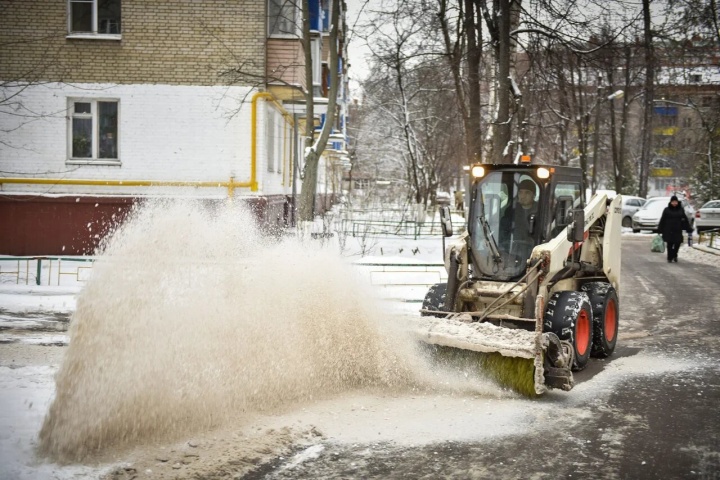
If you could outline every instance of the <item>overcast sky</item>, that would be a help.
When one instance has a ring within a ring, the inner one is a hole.
[[[355,37],[352,31],[355,24],[358,23],[358,17],[362,18],[364,14],[363,6],[371,0],[346,0],[347,11],[346,14],[346,20],[349,30],[350,40],[348,44],[348,62],[350,66],[349,70],[351,97],[354,96],[359,89],[358,81],[363,79],[367,76],[368,68],[366,58],[369,54],[369,50],[364,46],[364,42],[359,38]]]

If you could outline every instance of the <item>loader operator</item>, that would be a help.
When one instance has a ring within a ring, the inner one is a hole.
[[[507,250],[525,259],[529,258],[532,249],[535,245],[531,230],[531,217],[538,214],[538,206],[535,201],[536,185],[534,181],[526,178],[519,183],[517,198],[512,208],[507,209],[501,223],[502,236]]]

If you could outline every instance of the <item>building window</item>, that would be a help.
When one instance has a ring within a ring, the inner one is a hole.
[[[267,150],[267,172],[281,173],[284,159],[284,153],[286,148],[285,143],[286,140],[284,127],[285,125],[283,116],[273,108],[267,109],[266,126],[266,133],[265,131]]]
[[[121,0],[68,0],[68,29],[70,34],[81,34],[120,35],[121,31]]]
[[[70,160],[118,160],[118,124],[119,102],[115,100],[99,100],[71,99],[70,104],[69,127],[69,144],[68,153]]]
[[[268,35],[287,35],[298,36],[300,32],[299,23],[299,11],[298,4],[299,0],[269,0],[268,21]]]
[[[322,38],[318,36],[314,36],[311,40],[311,54],[313,78],[313,95],[316,97],[325,97],[328,95],[323,91],[324,75],[326,74],[327,66],[322,61]]]
[[[353,180],[355,184],[355,189],[369,189],[371,185],[371,179],[367,178],[357,178]]]

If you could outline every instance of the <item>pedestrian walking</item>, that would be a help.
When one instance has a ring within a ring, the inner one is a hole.
[[[454,193],[455,205],[455,209],[459,212],[463,211],[464,209],[464,191],[455,190]]]
[[[677,196],[673,195],[670,200],[668,207],[665,208],[661,216],[658,227],[658,231],[662,236],[663,240],[667,245],[667,262],[678,262],[678,250],[683,241],[683,230],[688,232],[692,236],[692,230],[684,210],[679,201]]]

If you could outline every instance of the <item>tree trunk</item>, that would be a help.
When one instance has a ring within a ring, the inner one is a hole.
[[[618,160],[618,173],[621,183],[617,192],[622,194],[631,192],[627,189],[629,184],[628,180],[630,176],[626,170],[628,169],[628,163],[625,162],[626,150],[626,141],[628,114],[629,114],[628,103],[629,90],[631,86],[631,70],[630,72],[632,54],[630,45],[624,45],[625,69],[624,81],[625,95],[623,100],[621,112]],[[634,178],[634,171],[632,175]]]
[[[622,190],[622,182],[623,160],[618,151],[618,145],[616,133],[616,120],[615,101],[611,99],[610,110],[610,130],[612,165],[613,171],[614,189],[619,194]]]
[[[509,153],[508,145],[511,139],[510,106],[510,58],[511,54],[510,29],[511,18],[510,13],[510,0],[498,0],[498,9],[496,13],[498,32],[498,38],[496,50],[497,54],[497,72],[496,76],[497,94],[497,115],[495,120],[493,140],[493,163],[509,163],[512,157],[505,154]]]
[[[474,0],[465,0],[465,30],[467,39],[468,59],[468,88],[469,116],[466,129],[467,133],[467,163],[480,162],[482,158],[481,149],[481,138],[480,87],[480,63],[482,52],[481,45],[482,40],[479,22],[479,9],[474,8]]]
[[[419,172],[420,168],[416,145],[410,121],[409,103],[404,81],[404,75],[402,63],[399,52],[395,65],[395,71],[397,84],[401,99],[403,118],[403,139],[405,143],[406,152],[409,158],[410,172],[410,177],[414,185],[416,204],[427,203],[427,182],[425,176],[421,185]]]
[[[589,123],[589,113],[587,110],[585,94],[583,88],[584,83],[582,75],[582,70],[581,65],[570,62],[570,86],[572,90],[576,109],[575,117],[575,127],[578,133],[579,164],[583,173],[584,183],[586,187],[590,185],[590,180],[588,176],[588,163],[587,159]]]
[[[644,33],[645,71],[644,114],[641,158],[640,165],[639,192],[639,196],[646,197],[648,193],[648,180],[650,163],[653,153],[653,124],[654,76],[654,61],[653,40],[651,28],[651,20],[649,4],[651,0],[643,0]]]
[[[331,28],[329,37],[330,61],[330,84],[327,111],[324,124],[318,140],[313,143],[313,119],[310,115],[312,108],[308,108],[308,113],[306,129],[306,146],[308,141],[312,145],[305,149],[304,156],[305,160],[303,181],[298,216],[301,221],[312,221],[314,217],[314,206],[317,189],[318,168],[319,160],[325,148],[335,122],[335,113],[339,83],[338,63],[339,64],[337,44],[339,23],[339,0],[332,0]],[[306,40],[306,71],[307,73],[308,54],[310,42],[309,31],[309,17],[308,0],[303,0],[304,18],[303,24],[304,36]],[[308,80],[309,90],[309,107],[312,107],[312,72]],[[313,65],[310,60],[310,71]]]
[[[467,65],[465,82],[463,76],[462,60],[463,52],[458,38],[453,44],[451,38],[446,16],[448,0],[439,0],[439,9],[438,16],[445,46],[445,51],[454,82],[457,101],[462,114],[465,137],[466,157],[466,164],[482,161],[482,146],[480,100],[480,61],[482,56],[480,18],[480,6],[475,6],[476,0],[460,0],[464,8],[463,25],[467,50]],[[467,96],[465,92],[465,85],[467,85]]]

